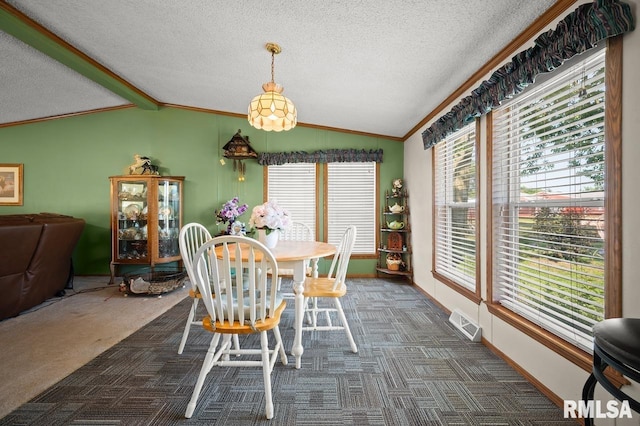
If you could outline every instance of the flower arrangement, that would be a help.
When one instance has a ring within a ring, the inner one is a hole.
[[[253,208],[249,222],[250,227],[258,229],[264,229],[267,235],[276,230],[285,229],[290,226],[291,221],[289,211],[279,206],[275,200],[270,200],[261,205],[256,206]]]
[[[240,205],[238,197],[235,197],[223,204],[222,208],[215,212],[217,224],[227,224],[226,234],[232,234],[232,228],[234,223],[239,216],[245,213],[248,209],[248,205],[244,204]]]

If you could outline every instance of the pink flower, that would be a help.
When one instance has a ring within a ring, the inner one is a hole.
[[[249,226],[259,229],[265,229],[269,234],[272,230],[281,229],[285,229],[290,226],[291,221],[289,211],[279,206],[275,200],[269,200],[263,204],[254,207],[249,222]]]

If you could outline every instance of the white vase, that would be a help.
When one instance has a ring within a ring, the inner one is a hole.
[[[258,240],[268,248],[275,248],[278,242],[279,238],[279,230],[273,230],[268,234],[266,234],[266,230],[262,229],[258,229]]]

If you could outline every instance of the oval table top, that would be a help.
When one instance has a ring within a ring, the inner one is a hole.
[[[280,240],[275,248],[269,249],[272,253],[278,262],[287,262],[318,258],[334,255],[337,249],[333,244],[317,241],[304,241]],[[216,252],[220,254],[223,246],[216,246]],[[242,254],[247,253],[247,251],[243,249]]]
[[[333,244],[317,241],[302,241],[282,240],[278,242],[275,248],[270,249],[277,261],[283,262],[325,257],[335,254],[336,248]]]

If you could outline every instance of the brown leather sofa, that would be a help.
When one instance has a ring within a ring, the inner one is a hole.
[[[63,291],[73,278],[72,254],[84,227],[85,220],[73,217],[48,213],[34,214],[0,215],[0,320],[18,315],[21,312],[37,305]]]

